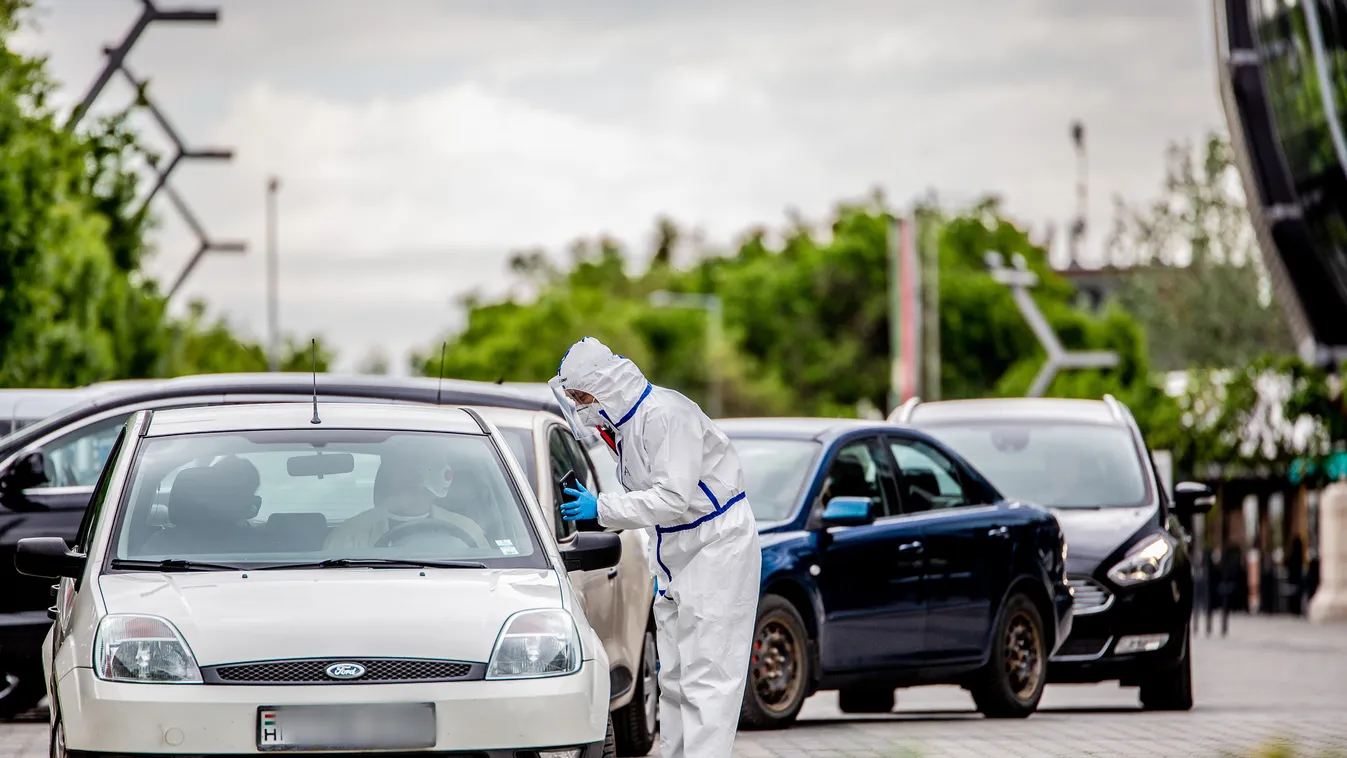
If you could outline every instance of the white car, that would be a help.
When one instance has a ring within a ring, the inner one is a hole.
[[[604,570],[571,573],[571,579],[588,619],[606,647],[610,669],[612,717],[618,756],[646,756],[654,746],[658,732],[657,654],[652,609],[654,588],[647,561],[648,541],[645,530],[619,530],[623,555],[620,564]],[[583,450],[562,418],[551,412],[482,407],[475,409],[501,432],[520,465],[534,484],[535,493],[561,547],[571,545],[579,533],[602,530],[596,522],[572,522],[560,518],[562,494],[559,482],[569,472],[574,472],[582,483],[593,492],[623,491],[617,480],[616,461],[603,449]]]
[[[567,572],[608,569],[620,561],[621,543],[614,533],[582,533],[560,550],[528,482],[499,431],[470,409],[315,402],[135,412],[115,443],[73,547],[56,537],[21,541],[15,562],[23,573],[60,579],[53,626],[43,645],[55,758],[73,751],[128,756],[158,754],[233,755],[280,751],[396,753],[421,750],[483,757],[594,758],[613,755],[608,658],[577,597]]]

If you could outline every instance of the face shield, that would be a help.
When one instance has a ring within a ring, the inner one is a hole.
[[[591,402],[581,403],[578,398],[585,394],[575,390],[568,390],[563,387],[560,376],[551,378],[548,384],[576,440],[588,449],[604,442],[611,449],[615,449],[615,432],[600,414],[600,405],[590,397]]]

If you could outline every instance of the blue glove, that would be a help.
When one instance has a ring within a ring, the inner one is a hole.
[[[568,488],[564,489],[564,493],[574,499],[561,504],[561,511],[563,519],[570,521],[579,520],[593,520],[597,518],[597,497],[586,489],[582,484],[577,484],[579,490]]]

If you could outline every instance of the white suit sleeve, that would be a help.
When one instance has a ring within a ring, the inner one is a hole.
[[[686,512],[698,489],[702,459],[703,437],[696,418],[689,414],[661,413],[647,421],[644,437],[652,488],[624,493],[603,493],[598,496],[597,518],[600,524],[607,528],[633,529],[675,524]]]

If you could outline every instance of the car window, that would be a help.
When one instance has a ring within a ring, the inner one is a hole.
[[[922,441],[890,437],[889,446],[898,468],[898,487],[902,510],[908,513],[960,507],[969,504],[970,498],[966,497],[957,466],[944,454]]]
[[[1030,421],[1019,423],[941,425],[922,429],[957,452],[1009,498],[1046,507],[1132,507],[1146,503],[1148,492],[1142,461],[1131,433],[1126,427],[1100,424]]]
[[[130,415],[128,412],[87,425],[55,439],[39,448],[45,460],[47,482],[38,487],[93,486],[97,481],[113,444]]]
[[[617,461],[612,452],[605,443],[600,442],[589,448],[589,455],[600,490],[606,492],[621,493],[626,491],[621,482],[618,474]]]
[[[862,497],[870,499],[876,516],[888,514],[880,482],[881,468],[876,458],[876,451],[870,439],[847,443],[837,454],[831,463],[821,493],[821,500],[824,508],[831,499],[838,497]]]
[[[505,439],[508,447],[528,479],[536,494],[538,474],[535,458],[533,437],[531,428],[510,427],[500,427],[501,434]]]
[[[559,480],[573,470],[582,483],[588,480],[587,468],[577,465],[571,456],[571,450],[566,444],[569,433],[563,433],[562,428],[554,425],[549,432],[548,439],[550,482],[553,492],[553,518],[555,525],[555,535],[558,541],[566,540],[577,532],[576,522],[563,519],[560,512],[560,505],[565,497]]]
[[[574,470],[582,483],[590,490],[596,492],[604,491],[604,488],[596,484],[593,469],[592,463],[572,434],[563,427],[557,427],[563,431],[563,441],[569,453],[570,460],[574,462]]]
[[[115,539],[117,557],[150,560],[181,557],[233,565],[347,558],[390,558],[482,561],[494,565],[535,566],[539,555],[521,501],[490,438],[477,435],[306,429],[302,430],[182,435],[147,439],[139,448],[130,490]]]
[[[86,550],[89,543],[90,534],[105,504],[110,483],[112,466],[105,466],[96,484],[81,520],[73,548],[77,553]],[[118,454],[125,442],[126,430],[123,426],[109,451],[108,459],[113,460]]]
[[[785,521],[789,519],[804,496],[804,491],[815,468],[815,460],[822,447],[820,443],[808,440],[736,437],[731,441],[744,469],[746,497],[757,520],[763,522]]]

